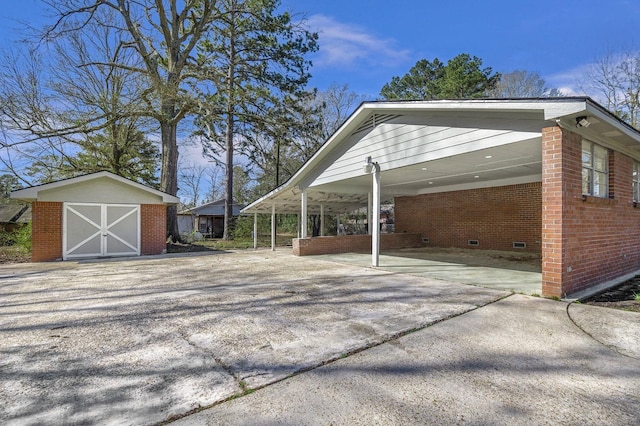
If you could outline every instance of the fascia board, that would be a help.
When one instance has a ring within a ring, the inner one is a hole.
[[[106,171],[95,173],[76,177],[54,182],[37,186],[22,189],[14,191],[10,194],[10,198],[18,199],[28,201],[36,201],[38,197],[39,192],[93,180],[106,177],[136,188],[153,194],[162,198],[162,202],[169,204],[179,204],[179,198],[158,190],[154,189],[114,174]]]

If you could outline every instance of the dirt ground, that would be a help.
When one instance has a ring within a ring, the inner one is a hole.
[[[640,275],[633,278],[613,288],[607,290],[582,301],[582,303],[599,306],[618,309],[635,312],[640,312],[640,300],[636,300],[636,295],[640,295]]]

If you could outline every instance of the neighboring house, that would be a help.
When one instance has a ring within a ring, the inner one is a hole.
[[[299,255],[321,253],[371,250],[374,267],[379,249],[419,243],[435,246],[530,251],[542,256],[542,295],[563,297],[612,285],[640,272],[640,133],[586,96],[561,98],[493,100],[454,100],[363,103],[298,172],[282,185],[246,207],[242,213],[300,213],[301,238],[293,241],[293,252]],[[372,214],[380,210],[380,199],[395,199],[395,234],[379,234],[374,227],[372,236],[339,236],[307,239],[307,214],[327,213],[340,215],[364,206],[372,199]]]
[[[31,209],[29,205],[21,204],[5,204],[0,206],[0,231],[11,232],[22,225],[31,222]]]
[[[178,222],[180,235],[196,231],[208,238],[219,238],[223,236],[224,222],[224,216],[225,200],[219,200],[196,207],[178,212]],[[232,207],[232,212],[233,216],[238,216],[244,205],[234,203]]]
[[[106,171],[102,171],[46,184],[17,190],[10,194],[11,198],[31,202],[32,214],[32,261],[44,261],[117,256],[131,256],[160,254],[166,251],[166,206],[180,203],[178,198]]]

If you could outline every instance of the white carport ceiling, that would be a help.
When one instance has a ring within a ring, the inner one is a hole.
[[[365,175],[362,167],[364,159],[369,155],[381,165],[382,198],[494,186],[541,181],[542,167],[541,132],[544,127],[561,125],[592,140],[640,159],[640,135],[588,98],[559,98],[553,99],[364,103],[349,119],[288,182],[245,208],[244,213],[270,213],[273,204],[277,213],[300,213],[302,188],[307,188],[308,214],[319,213],[321,203],[326,213],[344,213],[367,205],[372,176]],[[576,128],[576,117],[587,115],[591,124],[588,128]]]

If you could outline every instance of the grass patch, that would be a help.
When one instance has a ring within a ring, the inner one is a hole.
[[[237,238],[233,240],[211,239],[206,239],[183,244],[173,243],[167,245],[167,252],[172,253],[231,250],[236,249],[250,249],[254,247],[253,239],[247,238]],[[293,237],[290,235],[277,235],[276,242],[276,246],[281,247],[291,246]],[[266,248],[271,247],[271,240],[269,236],[259,236],[258,241],[258,248]]]

